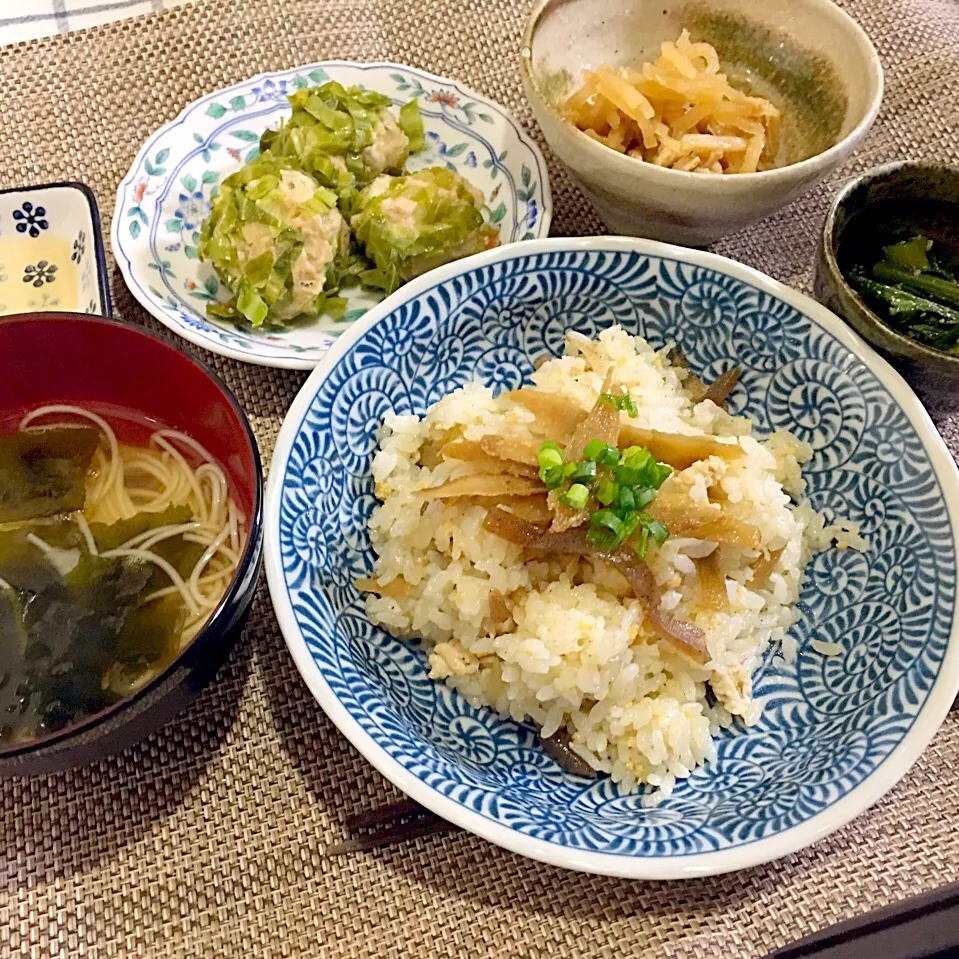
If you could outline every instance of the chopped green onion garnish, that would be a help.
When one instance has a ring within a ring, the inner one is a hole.
[[[643,510],[656,498],[658,488],[673,471],[668,465],[658,462],[646,447],[634,446],[621,450],[595,437],[584,446],[582,461],[563,463],[564,448],[555,442],[544,442],[538,450],[539,476],[547,487],[558,492],[560,502],[577,511],[586,510],[593,496],[602,508],[593,511],[586,537],[590,543],[606,550],[614,550],[629,540],[640,558],[646,558],[650,541],[661,546],[668,537],[668,529]],[[629,397],[606,396],[617,409],[626,409],[632,401]]]
[[[619,466],[614,470],[616,481],[622,486],[631,486],[642,485],[643,475],[643,471],[625,466]]]
[[[563,466],[557,466],[540,471],[540,476],[545,485],[550,489],[555,489],[562,485],[566,478]]]
[[[636,554],[641,559],[645,559],[648,547],[649,531],[648,527],[644,526],[640,532],[639,540],[635,547]]]
[[[586,534],[586,538],[588,542],[602,549],[609,550],[614,549],[620,545],[621,541],[616,535],[606,528],[600,527],[591,527]]]
[[[649,535],[653,538],[657,545],[660,546],[665,542],[668,537],[668,530],[662,523],[653,520],[646,524],[644,528],[648,531]]]
[[[662,484],[664,477],[660,471],[657,463],[653,462],[645,467],[641,472],[641,478],[640,482],[642,486],[657,489]]]
[[[576,510],[583,510],[587,503],[589,498],[589,489],[585,486],[576,482],[560,497],[562,503]]]
[[[624,449],[619,458],[619,464],[635,470],[640,470],[644,468],[651,462],[655,462],[649,450],[644,447],[633,446]]]
[[[620,459],[620,464],[615,471],[616,479],[622,484],[630,486],[640,486],[657,490],[672,472],[671,468],[654,460],[647,450],[635,447],[624,452]]]
[[[597,466],[595,462],[587,461],[576,463],[573,471],[570,476],[572,483],[583,483],[591,485],[597,474]]]
[[[544,443],[540,448],[538,455],[538,464],[541,469],[548,469],[553,467],[562,466],[563,462],[562,452],[555,443]]]
[[[656,497],[656,490],[648,488],[633,488],[636,509],[642,509],[650,503]]]
[[[654,485],[657,490],[665,480],[673,471],[669,465],[662,463],[657,463],[656,465],[658,474],[657,481]]]
[[[602,505],[607,506],[611,504],[615,501],[617,494],[617,487],[615,483],[608,479],[602,479],[599,484],[596,491],[596,498]]]
[[[547,470],[556,469],[563,470],[563,465],[561,461],[557,463],[546,458],[540,460],[539,467],[540,465],[540,475],[544,474]]]
[[[619,463],[619,450],[613,446],[607,446],[604,452],[602,453],[597,461],[598,465],[613,468]]]
[[[626,515],[623,519],[623,523],[625,529],[623,539],[625,540],[629,538],[641,524],[640,516],[635,511]]]
[[[602,454],[609,448],[602,440],[594,439],[588,442],[585,446],[583,452],[585,459],[593,462],[597,462]]]
[[[629,394],[622,394],[618,395],[609,393],[605,393],[602,397],[603,401],[608,403],[618,410],[627,412],[630,417],[636,417],[638,414],[638,409],[634,400]]]
[[[591,531],[602,532],[604,536],[609,538],[613,546],[619,545],[622,541],[626,530],[623,521],[611,510],[600,510],[593,513],[591,517]]]

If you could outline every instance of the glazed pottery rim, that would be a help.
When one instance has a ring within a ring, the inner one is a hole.
[[[361,727],[330,689],[315,663],[299,627],[285,579],[279,545],[281,496],[292,447],[316,394],[347,351],[400,304],[459,275],[502,260],[532,257],[538,254],[599,251],[645,254],[675,259],[733,276],[787,302],[829,333],[875,374],[917,430],[943,492],[943,499],[954,531],[959,523],[959,470],[924,407],[899,373],[844,322],[818,302],[752,268],[714,253],[638,238],[597,236],[542,239],[487,251],[440,268],[409,283],[368,312],[340,337],[303,385],[287,413],[276,442],[266,494],[265,563],[270,594],[283,638],[303,679],[325,713],[374,768],[414,800],[450,822],[510,851],[556,866],[616,877],[651,880],[684,879],[725,873],[766,863],[797,851],[829,835],[875,804],[904,776],[930,742],[946,716],[959,688],[959,632],[954,615],[949,640],[935,681],[924,704],[900,742],[865,780],[817,815],[778,834],[737,848],[678,857],[663,856],[640,859],[620,854],[580,851],[532,838],[490,819],[443,795],[401,765]]]
[[[264,84],[281,75],[318,68],[339,67],[370,69],[396,69],[409,72],[428,81],[458,89],[460,93],[494,110],[500,118],[512,127],[523,146],[529,149],[539,169],[542,206],[535,226],[542,238],[548,236],[553,216],[553,201],[549,170],[541,147],[513,110],[456,79],[442,76],[419,67],[390,60],[356,60],[328,58],[260,72],[205,92],[186,103],[174,117],[149,132],[117,186],[110,236],[117,264],[126,287],[141,306],[175,335],[209,352],[252,365],[270,368],[311,371],[323,359],[305,361],[294,356],[267,356],[213,343],[210,339],[175,321],[168,310],[162,309],[150,299],[139,283],[120,235],[120,213],[124,208],[124,192],[134,180],[136,172],[161,134],[184,122],[199,105],[227,93],[259,82]],[[323,354],[333,347],[332,342]]]
[[[853,303],[858,311],[855,319],[843,312],[842,318],[867,339],[870,335],[859,331],[859,323],[871,332],[878,330],[888,342],[879,347],[912,362],[951,373],[959,372],[959,356],[935,348],[919,342],[896,329],[871,308],[849,281],[839,265],[838,254],[839,243],[835,233],[837,217],[852,193],[872,180],[910,170],[946,171],[959,183],[959,167],[931,160],[907,160],[894,161],[871,168],[849,180],[831,202],[822,229],[821,239],[823,260],[830,279]]]
[[[540,20],[551,8],[567,4],[571,0],[539,0],[526,22],[520,52],[521,72],[530,100],[535,99],[559,121],[567,132],[575,137],[577,143],[599,160],[604,158],[620,173],[645,171],[653,182],[691,185],[705,182],[730,192],[759,184],[771,185],[777,180],[790,179],[799,174],[814,172],[834,160],[838,162],[866,136],[879,113],[884,93],[884,70],[874,45],[866,32],[853,17],[831,0],[816,0],[824,7],[829,8],[848,29],[857,35],[867,54],[865,61],[868,67],[867,82],[873,93],[860,121],[844,136],[827,148],[797,162],[763,171],[713,176],[663,167],[621,154],[591,138],[568,121],[546,97],[533,74],[532,65],[533,43]]]
[[[182,668],[184,659],[207,636],[222,629],[222,623],[238,600],[240,586],[252,566],[260,563],[264,535],[265,493],[262,464],[254,433],[244,410],[229,387],[206,364],[159,336],[132,323],[106,317],[62,311],[13,314],[0,317],[0,327],[16,323],[59,322],[67,321],[114,327],[134,333],[174,351],[208,377],[237,417],[251,450],[253,463],[252,508],[248,523],[248,536],[235,573],[221,599],[201,629],[167,666],[140,689],[122,698],[116,703],[69,726],[15,747],[0,748],[0,760],[11,760],[68,743],[75,736],[93,730],[102,723],[124,712],[164,684],[176,670]]]
[[[67,189],[77,190],[84,196],[90,212],[92,229],[93,257],[97,267],[97,286],[106,319],[112,318],[113,307],[109,284],[107,259],[99,207],[94,191],[89,185],[81,181],[56,181],[52,182],[12,187],[0,189],[0,196],[18,193],[36,192],[44,190]],[[5,314],[5,317],[23,314]],[[97,314],[81,314],[91,316]]]

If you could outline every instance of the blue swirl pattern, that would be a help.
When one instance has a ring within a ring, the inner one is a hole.
[[[873,775],[906,735],[933,687],[947,648],[954,616],[956,560],[946,503],[926,450],[915,428],[880,380],[833,336],[796,308],[749,283],[709,268],[623,250],[559,251],[490,262],[443,281],[397,307],[355,341],[323,381],[301,423],[282,480],[280,543],[285,584],[302,634],[319,672],[347,712],[385,752],[430,788],[509,829],[565,848],[634,857],[679,857],[743,846],[781,833],[816,816]],[[498,389],[512,389],[527,379],[538,356],[561,353],[569,325],[591,336],[615,322],[659,345],[675,341],[698,372],[738,364],[744,375],[732,402],[762,429],[789,428],[813,445],[814,457],[806,473],[812,502],[819,510],[858,521],[871,544],[868,553],[832,550],[813,558],[802,597],[803,619],[792,631],[801,649],[794,666],[777,665],[770,654],[756,678],[756,694],[766,702],[760,723],[720,734],[717,760],[697,770],[658,808],[643,808],[641,792],[626,793],[607,779],[585,780],[564,772],[538,748],[533,730],[471,705],[452,690],[429,679],[423,650],[369,625],[351,580],[373,564],[365,523],[374,504],[369,466],[379,424],[387,411],[422,414],[433,401],[475,377]],[[843,654],[824,658],[808,645],[815,639],[841,643]]]

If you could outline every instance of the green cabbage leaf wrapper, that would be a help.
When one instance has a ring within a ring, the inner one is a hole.
[[[224,285],[235,295],[229,302],[210,304],[207,312],[216,317],[243,320],[258,328],[268,320],[278,327],[323,313],[338,315],[346,304],[337,294],[341,281],[363,268],[352,254],[348,227],[337,209],[337,194],[320,185],[293,162],[264,153],[221,182],[210,213],[202,226],[198,246],[199,259],[211,265]],[[298,196],[307,184],[306,197]],[[299,189],[290,189],[293,181]]]
[[[394,116],[392,99],[379,93],[330,81],[318,87],[299,89],[288,97],[293,112],[277,129],[265,131],[260,139],[260,153],[220,183],[197,243],[198,258],[212,267],[232,298],[207,304],[209,316],[267,330],[279,330],[324,314],[336,320],[347,307],[340,288],[352,284],[388,293],[406,281],[434,267],[496,245],[498,232],[484,221],[484,196],[457,172],[439,167],[404,173],[410,154],[423,150],[427,139],[416,99],[404,104]]]
[[[402,283],[445,263],[491,248],[497,244],[497,230],[485,223],[483,197],[467,180],[454,171],[441,167],[431,167],[403,176],[378,179],[354,199],[355,211],[351,218],[351,228],[373,267],[360,275],[364,285],[391,293]]]
[[[381,172],[401,173],[411,151],[422,149],[424,142],[422,120],[415,100],[402,107],[398,124],[390,110],[393,102],[387,96],[355,86],[347,88],[336,82],[331,81],[317,88],[300,89],[287,98],[292,108],[292,114],[278,129],[265,131],[260,140],[261,151],[295,160],[321,184],[342,195],[351,188],[363,186]],[[377,150],[376,143],[388,135],[389,142],[384,150]]]

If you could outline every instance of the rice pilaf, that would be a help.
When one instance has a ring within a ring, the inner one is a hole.
[[[657,493],[663,516],[677,517],[663,544],[650,547],[643,558],[655,585],[655,607],[638,595],[617,565],[598,554],[578,556],[525,547],[490,530],[489,511],[504,509],[529,526],[543,508],[545,489],[526,494],[538,481],[515,453],[502,455],[499,498],[482,493],[486,474],[496,471],[495,449],[531,450],[546,440],[560,440],[529,390],[494,397],[489,388],[472,382],[435,403],[424,416],[388,415],[372,467],[378,505],[369,522],[376,567],[363,586],[369,619],[397,637],[422,639],[429,653],[430,676],[507,717],[536,724],[544,740],[559,735],[578,759],[626,786],[650,783],[656,799],[667,797],[675,783],[714,755],[713,735],[739,718],[747,725],[757,721],[761,707],[752,697],[752,675],[771,645],[788,661],[796,654],[787,632],[800,616],[796,607],[804,568],[813,551],[831,545],[866,548],[852,523],[830,526],[804,502],[801,468],[813,451],[784,430],[762,441],[752,436],[752,424],[702,396],[702,386],[668,349],[660,350],[614,326],[593,341],[569,332],[566,356],[548,361],[534,373],[532,392],[556,397],[583,417],[610,380],[636,403],[632,413],[620,411],[621,428],[693,438],[712,454],[673,469]],[[704,641],[699,660],[663,637],[662,621],[684,624]],[[723,514],[722,523],[688,519]]]

